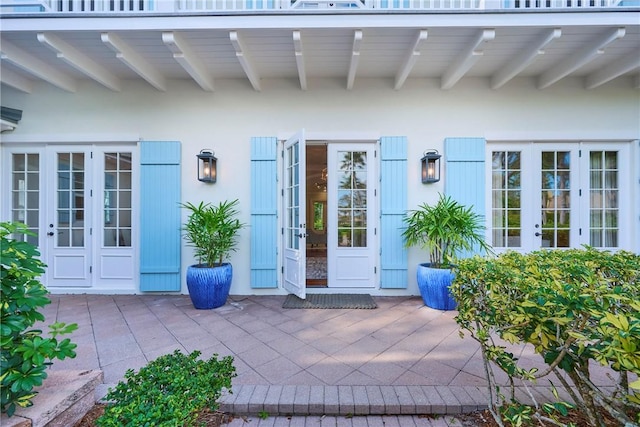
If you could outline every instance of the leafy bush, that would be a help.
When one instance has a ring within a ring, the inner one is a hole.
[[[58,343],[57,336],[69,333],[77,329],[77,324],[66,324],[58,322],[50,325],[50,338],[42,337],[42,330],[30,329],[37,321],[44,321],[44,316],[38,310],[51,302],[47,296],[47,289],[36,279],[44,272],[45,264],[38,259],[39,253],[36,247],[29,243],[10,237],[31,234],[24,224],[1,222],[0,227],[0,272],[1,284],[0,305],[1,309],[0,322],[0,351],[1,411],[12,417],[17,406],[24,407],[32,406],[32,399],[37,393],[32,389],[40,385],[47,376],[46,369],[54,358],[62,360],[67,357],[74,358],[76,345],[67,338]]]
[[[192,425],[197,417],[199,411],[205,408],[216,409],[218,400],[224,388],[231,393],[231,379],[236,376],[232,356],[227,356],[218,360],[216,353],[206,361],[197,359],[201,352],[195,351],[186,356],[178,350],[160,357],[143,367],[136,374],[132,369],[126,372],[124,381],[119,382],[115,389],[110,389],[105,398],[107,401],[114,402],[107,405],[104,413],[97,421],[97,425],[104,427],[135,425],[140,426],[185,426]]]
[[[640,420],[637,415],[640,406],[640,335],[640,256],[624,251],[613,253],[587,248],[579,250],[545,250],[524,255],[513,252],[503,254],[493,259],[473,258],[460,261],[451,291],[458,304],[457,323],[480,342],[490,389],[490,408],[497,422],[501,415],[516,425],[527,419],[549,419],[555,412],[565,413],[569,405],[562,401],[526,409],[515,400],[513,389],[513,380],[534,381],[553,373],[565,388],[580,411],[587,415],[591,425],[602,427],[601,410],[605,410],[622,423],[632,425]],[[518,366],[517,360],[497,338],[512,344],[530,343],[548,365],[543,372]],[[592,361],[619,372],[619,379],[612,379],[613,393],[607,393],[592,382],[589,368]],[[509,399],[502,394],[494,379],[493,366],[499,367],[512,378],[512,391]],[[636,380],[629,383],[630,372]]]

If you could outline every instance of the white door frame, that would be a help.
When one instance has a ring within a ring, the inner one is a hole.
[[[37,243],[41,252],[41,259],[49,264],[41,280],[52,292],[79,293],[135,293],[138,289],[139,263],[139,167],[137,142],[112,143],[108,144],[72,142],[68,144],[53,143],[49,144],[37,143],[4,144],[0,146],[2,153],[1,177],[0,181],[2,198],[0,206],[2,221],[10,221],[13,217],[12,180],[13,154],[39,154],[38,184],[38,222],[34,229],[38,231]],[[89,235],[85,237],[87,261],[83,268],[90,271],[89,277],[59,277],[55,280],[55,263],[51,261],[55,250],[52,246],[56,236],[47,236],[47,232],[54,232],[56,215],[55,209],[57,180],[57,173],[55,169],[56,153],[60,151],[69,152],[85,152],[85,169],[87,186],[84,191],[86,208],[84,220]],[[103,244],[103,232],[104,208],[102,204],[104,187],[104,155],[108,152],[131,153],[131,245],[127,247],[108,247]],[[53,223],[54,227],[48,227]]]
[[[346,289],[350,292],[356,293],[361,292],[371,292],[379,286],[379,272],[380,268],[379,249],[379,206],[379,154],[379,139],[367,134],[366,137],[346,138],[336,134],[319,134],[305,132],[305,142],[310,141],[314,142],[319,141],[326,145],[328,152],[331,146],[347,148],[351,147],[371,149],[375,152],[370,163],[372,167],[370,172],[372,176],[370,180],[373,186],[369,187],[371,192],[370,201],[371,214],[369,215],[370,223],[368,241],[372,243],[370,262],[370,266],[373,272],[367,284],[363,286],[362,282],[358,285],[350,287],[333,287],[328,276],[328,284],[326,288],[319,287],[313,289],[313,293],[334,293],[341,289]],[[282,237],[280,244],[282,255],[279,259],[281,270],[283,287],[287,292],[292,293],[287,287],[286,281],[287,270],[286,241],[286,211],[285,207],[286,179],[286,160],[284,154],[277,160],[281,163],[280,168],[283,177],[279,192],[280,196],[280,226],[282,230]],[[329,276],[335,264],[332,257],[336,253],[331,254],[329,237],[333,230],[337,230],[329,221],[331,214],[331,206],[328,199],[327,204],[327,267]],[[304,277],[306,269],[306,258],[304,264],[297,264],[303,268],[298,277]],[[331,177],[328,177],[327,190],[329,200],[331,191]],[[306,257],[306,232],[305,238],[301,246]],[[286,139],[279,137],[282,145],[282,150]],[[302,286],[306,289],[306,279]]]
[[[567,151],[571,153],[571,176],[570,213],[571,217],[570,236],[570,247],[579,248],[585,244],[590,244],[590,181],[589,158],[591,151],[618,151],[618,179],[619,227],[617,247],[608,249],[622,249],[633,250],[633,225],[631,215],[633,194],[632,157],[632,144],[623,142],[516,142],[488,142],[486,153],[486,196],[487,240],[493,244],[492,232],[494,213],[493,208],[492,153],[496,151],[520,152],[521,201],[520,234],[521,243],[519,247],[499,247],[494,245],[494,250],[499,253],[508,250],[527,252],[547,247],[543,244],[543,235],[535,235],[542,232],[541,218],[542,214],[541,185],[542,176],[541,167],[541,153],[545,151]]]

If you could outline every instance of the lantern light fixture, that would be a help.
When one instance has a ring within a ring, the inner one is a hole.
[[[421,176],[423,184],[430,183],[434,183],[440,181],[440,160],[441,156],[437,150],[432,149],[428,149],[424,154],[421,160]]]
[[[217,176],[217,159],[214,155],[214,151],[209,149],[204,149],[197,155],[198,169],[198,180],[202,182],[209,183],[215,183]]]

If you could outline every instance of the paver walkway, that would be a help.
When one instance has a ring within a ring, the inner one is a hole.
[[[222,409],[239,414],[256,414],[263,412],[272,415],[258,425],[365,425],[393,425],[404,415],[399,425],[448,425],[447,417],[435,420],[408,415],[423,414],[457,414],[486,407],[484,374],[478,344],[470,338],[461,339],[454,318],[456,311],[445,312],[426,308],[419,297],[374,297],[379,308],[370,310],[337,310],[281,309],[285,296],[232,296],[224,307],[212,310],[194,310],[188,296],[144,295],[52,295],[52,303],[43,310],[47,321],[77,322],[80,327],[71,338],[78,346],[76,358],[55,362],[52,369],[103,369],[105,385],[102,392],[122,379],[127,369],[138,369],[157,357],[179,349],[186,353],[199,349],[203,357],[232,355],[238,376],[233,380],[233,394],[223,397]],[[511,349],[528,365],[537,365],[537,356],[526,347]],[[278,415],[314,415],[317,421],[312,424],[302,424],[296,418],[274,417]],[[535,391],[545,395],[545,387]],[[397,416],[385,420],[384,415]]]

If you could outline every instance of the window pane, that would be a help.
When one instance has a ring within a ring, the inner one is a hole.
[[[360,227],[365,228],[367,225],[367,219],[366,210],[354,210],[353,213],[353,225],[356,227]]]
[[[119,242],[119,246],[124,247],[130,247],[132,243],[131,242],[131,230],[129,229],[121,229],[120,231]]]
[[[104,231],[104,237],[103,235],[104,242],[104,246],[109,247],[115,247],[116,245],[116,236],[117,230],[114,228],[105,228]]]
[[[492,152],[492,240],[491,244],[495,247],[520,247],[520,221],[521,213],[520,209],[521,203],[521,173],[520,169],[521,159],[521,153],[513,151]]]
[[[103,201],[104,223],[103,242],[104,246],[127,247],[131,245],[132,212],[131,211],[132,198],[131,187],[131,153],[125,152],[104,153],[104,164],[105,168],[104,177]],[[288,188],[287,193],[290,201],[297,192],[295,188]],[[288,234],[293,234],[289,229]]]
[[[507,187],[510,189],[519,189],[520,187],[520,179],[521,175],[519,171],[515,171],[517,172],[509,172],[508,177],[508,183]]]
[[[521,204],[520,197],[521,192],[519,191],[508,191],[507,194],[507,205],[510,209],[519,208]]]
[[[541,174],[541,200],[542,242],[542,247],[570,247],[570,232],[571,184],[571,153],[567,151],[546,151],[541,153],[541,159],[543,167]]]
[[[118,226],[121,227],[131,227],[131,211],[127,210],[121,210],[119,216],[119,221]]]
[[[132,165],[132,154],[130,153],[120,153],[120,156],[119,169],[124,171],[125,170],[129,170],[130,172]]]
[[[82,229],[73,229],[72,232],[72,246],[75,247],[84,247],[84,233]]]
[[[493,152],[492,157],[492,166],[493,170],[504,170],[505,168],[505,152]]]
[[[618,198],[618,157],[617,152],[605,151],[592,151],[589,156],[590,168],[590,235],[590,245],[596,247],[618,247],[618,220],[619,214],[618,209],[619,205]]]
[[[341,208],[348,208],[352,206],[351,199],[351,191],[349,190],[339,190],[338,193],[338,207]]]
[[[350,226],[351,222],[351,210],[339,209],[338,212],[338,227],[346,227]]]
[[[353,207],[356,208],[366,208],[367,204],[366,190],[355,190],[357,191],[353,191]]]
[[[367,246],[366,241],[366,230],[360,229],[357,229],[353,230],[353,247],[365,247]]]
[[[361,247],[366,246],[366,228],[368,221],[367,198],[368,176],[368,167],[367,151],[339,151],[336,158],[338,169],[337,178],[338,236],[338,247]]]
[[[119,194],[118,208],[131,208],[131,191],[120,191]]]
[[[340,228],[337,230],[338,234],[338,246],[341,247],[349,247],[351,244],[351,231],[348,229],[344,229]]]
[[[503,210],[495,210],[494,208],[492,218],[492,224],[493,228],[502,228],[506,226],[506,218],[505,214]]]

